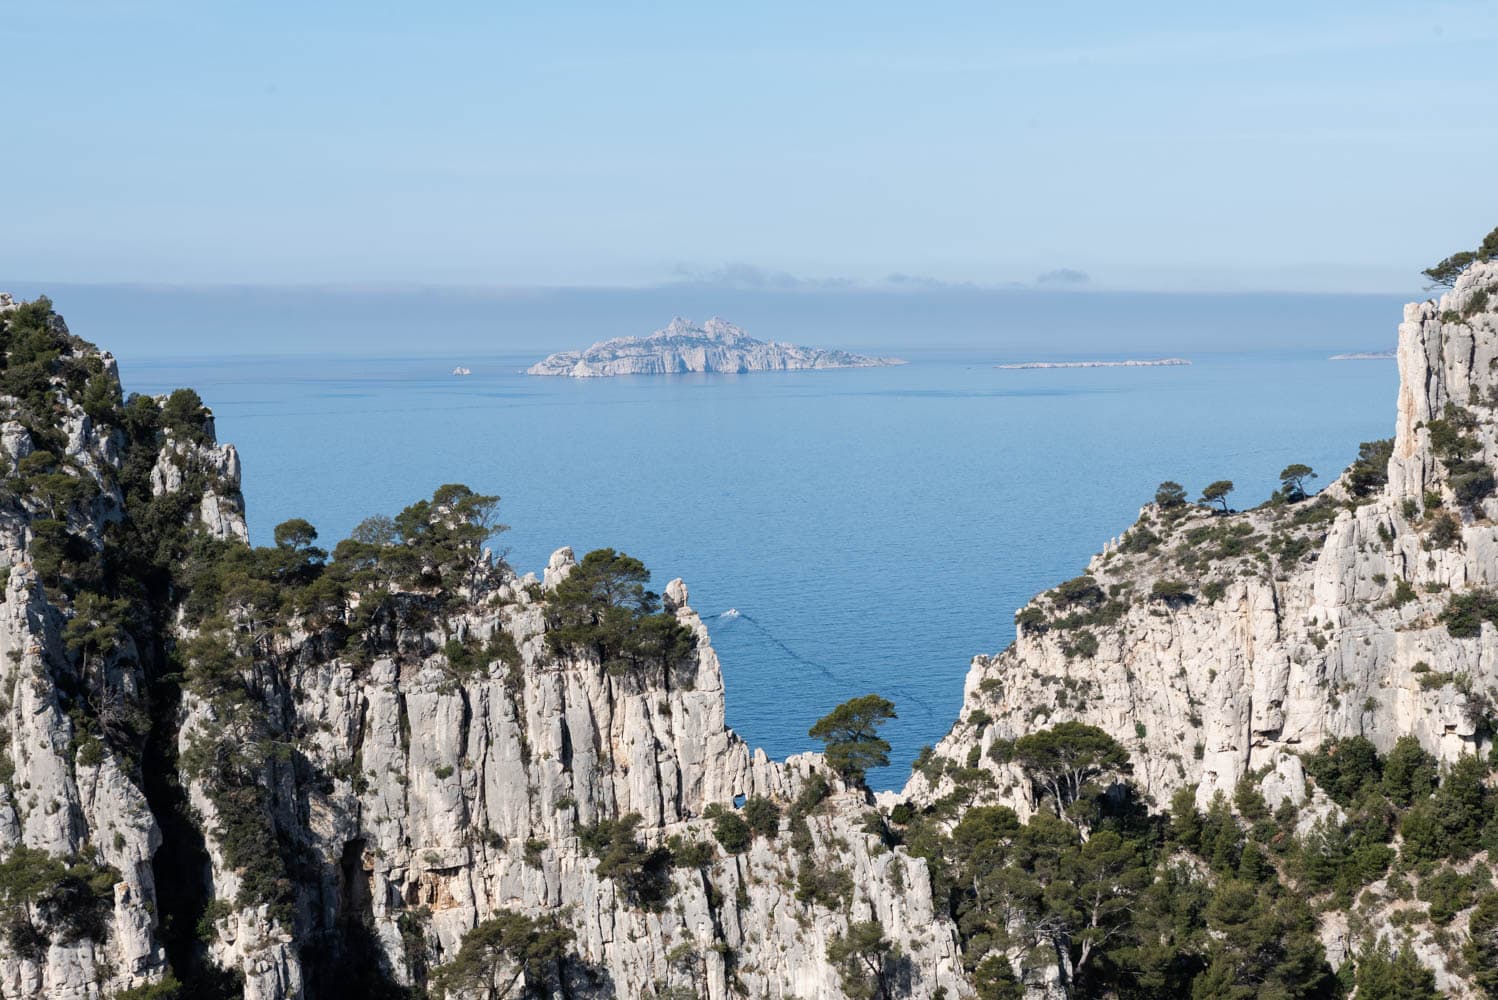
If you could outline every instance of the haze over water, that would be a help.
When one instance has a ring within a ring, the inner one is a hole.
[[[874,690],[896,701],[900,718],[888,727],[895,762],[870,778],[877,788],[900,785],[921,745],[937,741],[956,718],[970,657],[1000,650],[1013,639],[1013,612],[1034,594],[1080,572],[1089,556],[1128,526],[1161,479],[1178,479],[1191,491],[1218,477],[1235,480],[1239,507],[1261,501],[1289,462],[1307,462],[1327,481],[1355,457],[1358,442],[1391,434],[1397,375],[1393,361],[1328,362],[1335,350],[1390,348],[1398,311],[1382,301],[1373,327],[1367,299],[1317,300],[1322,311],[1307,319],[1304,297],[1260,297],[1261,320],[1289,314],[1325,333],[1324,346],[1252,351],[1202,350],[1226,329],[1248,329],[1254,317],[1201,315],[1197,350],[1178,341],[1192,326],[1176,312],[1162,325],[1115,307],[1114,325],[1093,331],[1117,344],[1150,342],[1193,359],[1190,367],[1000,371],[998,361],[1146,357],[1137,350],[1079,350],[1063,336],[1052,353],[1034,349],[1034,330],[990,318],[991,341],[930,349],[931,329],[911,326],[903,349],[893,327],[872,338],[845,316],[801,317],[796,338],[762,326],[749,333],[825,346],[894,348],[913,361],[897,369],[577,380],[525,377],[519,371],[540,355],[466,350],[398,357],[241,354],[255,339],[212,337],[214,316],[191,303],[155,307],[157,344],[198,326],[201,358],[153,357],[128,308],[99,323],[60,294],[57,302],[75,331],[116,351],[127,391],[158,392],[192,385],[216,412],[219,437],[240,447],[252,537],[267,545],[274,524],[297,515],[315,522],[329,546],[372,512],[393,513],[446,481],[501,495],[507,556],[518,571],[540,571],[553,549],[613,547],[639,557],[654,571],[657,586],[681,575],[724,663],[729,722],[751,743],[778,757],[810,748],[807,726],[841,700]],[[226,329],[272,328],[276,342],[328,343],[316,316],[300,314],[293,299],[285,310],[228,316]],[[562,340],[556,323],[530,326],[545,349],[585,345],[592,336]],[[1084,296],[1084,316],[1107,317],[1094,296]],[[458,362],[474,370],[469,378],[449,374]],[[1180,297],[1181,308],[1196,309],[1201,297]],[[407,326],[413,350],[424,331]],[[1058,323],[1084,328],[1076,315]]]

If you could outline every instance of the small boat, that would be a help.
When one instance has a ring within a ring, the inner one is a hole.
[[[455,376],[468,376],[472,374],[471,369],[463,366],[458,366],[453,369],[452,374]]]
[[[735,608],[730,608],[721,614],[720,617],[725,618],[735,618],[740,617],[740,612]]]

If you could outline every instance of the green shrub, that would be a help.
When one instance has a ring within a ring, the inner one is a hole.
[[[853,893],[853,877],[845,867],[820,867],[808,859],[803,858],[798,867],[795,897],[800,903],[818,905],[830,910],[843,908],[851,901]]]
[[[121,879],[118,872],[81,856],[60,857],[40,849],[18,844],[0,863],[0,917],[6,937],[16,953],[37,961],[53,941],[66,945],[86,939],[101,943],[107,936],[109,915],[113,904],[113,886]]]
[[[1448,548],[1461,537],[1461,524],[1451,513],[1443,512],[1432,519],[1427,534],[1427,547],[1437,549],[1444,549]]]
[[[1439,618],[1445,623],[1450,635],[1459,638],[1471,638],[1480,634],[1482,621],[1498,624],[1498,595],[1487,589],[1477,589],[1453,595]]]
[[[1341,805],[1352,806],[1367,790],[1377,787],[1382,777],[1382,762],[1373,744],[1364,737],[1350,737],[1345,739],[1326,741],[1314,752],[1302,756],[1306,773],[1313,777],[1326,793]]]
[[[1079,657],[1086,659],[1091,659],[1097,654],[1099,647],[1099,642],[1097,638],[1091,631],[1083,630],[1073,635],[1062,644],[1062,651],[1068,658]]]
[[[163,427],[170,430],[179,438],[200,443],[206,442],[209,415],[199,395],[189,387],[173,391],[161,407],[161,422]]]
[[[1419,899],[1429,904],[1429,916],[1433,923],[1443,926],[1450,923],[1457,913],[1474,903],[1474,885],[1470,877],[1461,874],[1449,867],[1444,867],[1422,880],[1418,888],[1417,895]]]
[[[95,767],[102,763],[104,758],[104,749],[102,741],[95,737],[89,736],[82,740],[79,744],[75,759],[78,766],[85,767]]]
[[[1159,579],[1152,585],[1150,593],[1151,599],[1164,602],[1171,605],[1190,603],[1192,596],[1189,585],[1182,581],[1170,579]]]
[[[774,802],[762,796],[751,796],[745,801],[742,811],[743,816],[752,831],[757,835],[772,839],[778,835],[780,823],[780,809]]]
[[[667,842],[667,849],[670,855],[672,868],[700,868],[711,864],[716,858],[716,849],[708,841],[688,840],[681,835],[672,835]]]
[[[1136,525],[1124,534],[1119,547],[1120,551],[1131,554],[1148,552],[1158,547],[1161,542],[1161,537],[1144,525]]]
[[[735,809],[715,803],[707,808],[704,813],[705,818],[712,820],[714,837],[727,852],[734,854],[741,853],[748,849],[753,839],[753,833],[749,825]]]
[[[647,910],[658,911],[673,892],[668,871],[672,858],[667,848],[647,849],[635,836],[642,817],[637,813],[629,813],[617,819],[604,819],[590,825],[579,827],[577,831],[581,846],[599,861],[597,872],[600,877],[612,879],[619,886],[630,905]]]
[[[1360,497],[1367,496],[1383,488],[1387,482],[1387,468],[1393,452],[1393,438],[1375,441],[1360,444],[1358,457],[1349,468],[1349,484],[1353,493]]]
[[[1462,312],[1462,316],[1464,320],[1483,312],[1487,311],[1490,299],[1488,289],[1484,288],[1473,292]]]
[[[1049,625],[1045,612],[1035,604],[1030,604],[1018,612],[1015,617],[1015,622],[1021,633],[1033,635],[1048,631]]]
[[[1103,592],[1093,577],[1085,575],[1063,582],[1054,592],[1061,603],[1069,605],[1081,604],[1091,606],[1101,602],[1103,598]]]
[[[1472,507],[1491,496],[1495,487],[1495,481],[1492,469],[1483,462],[1464,460],[1448,464],[1448,482],[1458,503],[1465,507]]]
[[[159,981],[125,989],[110,994],[111,1000],[180,1000],[184,996],[182,984],[168,971]]]

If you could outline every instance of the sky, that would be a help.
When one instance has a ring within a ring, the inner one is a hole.
[[[893,3],[619,4],[78,2],[12,5],[2,24],[5,152],[0,158],[0,281],[188,285],[458,286],[488,288],[648,286],[683,282],[741,288],[940,287],[948,284],[1174,291],[1292,290],[1377,293],[1419,290],[1418,269],[1477,240],[1497,222],[1498,3]]]

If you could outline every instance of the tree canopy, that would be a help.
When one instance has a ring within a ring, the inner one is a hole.
[[[564,958],[574,937],[573,931],[560,923],[553,914],[535,918],[517,911],[504,910],[479,924],[463,936],[458,954],[452,961],[438,968],[433,976],[433,984],[440,994],[476,995],[491,1000],[507,997],[517,984],[522,985],[522,996],[548,996],[540,988],[553,977],[554,970]]]
[[[660,611],[660,597],[647,589],[650,573],[639,560],[610,548],[590,551],[554,589],[547,604],[548,626],[547,640],[554,653],[582,650],[592,654],[604,668],[615,674],[634,673],[651,664],[668,667],[689,653],[695,640],[691,632],[671,614]]]
[[[1185,489],[1178,482],[1166,480],[1159,485],[1154,496],[1154,502],[1163,509],[1174,509],[1185,505],[1187,501],[1187,495]]]
[[[809,728],[808,735],[823,742],[828,765],[845,780],[860,783],[869,768],[889,765],[890,744],[877,734],[885,722],[897,717],[893,703],[875,694],[869,694],[844,702]]]
[[[1205,487],[1198,502],[1206,504],[1215,503],[1220,505],[1222,512],[1226,513],[1228,509],[1226,497],[1234,490],[1234,483],[1229,480],[1218,480]]]
[[[1284,468],[1279,475],[1282,493],[1285,498],[1293,502],[1303,499],[1308,495],[1305,486],[1306,480],[1316,478],[1316,474],[1311,467],[1302,463],[1293,463]]]
[[[826,950],[827,958],[839,971],[844,993],[855,1000],[883,1000],[889,996],[886,965],[889,958],[896,953],[893,945],[884,935],[884,929],[877,919],[852,923],[846,933],[837,935],[829,941]]]
[[[1095,780],[1107,774],[1123,775],[1131,771],[1128,753],[1118,742],[1098,727],[1068,720],[1051,728],[1027,734],[1014,741],[1009,750],[1009,758],[1017,763],[1037,788],[1049,796],[1057,817],[1064,817],[1071,805],[1092,791]]]
[[[1433,286],[1442,287],[1451,287],[1462,274],[1474,263],[1492,260],[1498,257],[1498,227],[1495,227],[1483,240],[1476,250],[1462,251],[1452,254],[1431,267],[1423,270],[1422,274],[1431,281]]]

